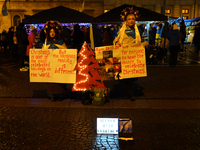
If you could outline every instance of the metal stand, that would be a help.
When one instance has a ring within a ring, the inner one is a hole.
[[[197,55],[195,53],[188,49],[188,47],[186,45],[189,43],[184,43],[184,47],[183,51],[185,51],[185,61],[186,59],[186,53],[187,51],[193,54],[193,55]]]

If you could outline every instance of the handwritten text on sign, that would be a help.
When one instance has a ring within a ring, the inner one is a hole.
[[[130,45],[122,45],[121,48],[121,60],[122,70],[121,77],[124,78],[138,77],[142,77],[147,76],[146,65],[145,49],[143,45],[139,44],[134,44]]]
[[[76,64],[77,56],[77,50],[75,49],[30,49],[30,57],[29,55],[30,63],[30,67],[29,65],[30,71],[30,82],[47,82],[66,83],[75,83],[76,75],[76,71],[73,71],[74,68]]]
[[[112,49],[113,53],[113,57],[120,57],[120,50],[119,52],[120,47],[117,45],[113,46],[113,45],[109,46],[97,47],[95,49],[96,59],[103,59],[103,51],[111,51]]]

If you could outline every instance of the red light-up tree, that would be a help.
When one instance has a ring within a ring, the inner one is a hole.
[[[79,57],[78,61],[74,69],[75,70],[77,70],[76,83],[74,83],[72,90],[73,91],[83,91],[88,90],[94,88],[106,88],[103,83],[97,71],[100,67],[96,61],[94,57],[95,54],[94,53],[87,43],[85,42],[82,47],[78,55]]]

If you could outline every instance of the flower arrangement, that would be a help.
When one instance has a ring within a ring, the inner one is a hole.
[[[140,18],[139,17],[139,11],[133,9],[133,6],[132,8],[128,7],[124,9],[121,13],[121,15],[120,15],[122,20],[125,21],[125,17],[129,14],[134,14],[136,19]]]
[[[58,30],[59,34],[62,28],[59,22],[57,21],[47,21],[44,28],[44,32],[46,33],[46,31],[49,27],[52,28],[54,27]]]

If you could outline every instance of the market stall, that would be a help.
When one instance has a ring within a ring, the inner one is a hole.
[[[114,8],[107,12],[95,18],[95,21],[96,25],[107,24],[122,24],[122,20],[120,19],[120,15],[123,9],[130,7],[134,9],[139,11],[140,15],[136,22],[138,24],[147,24],[147,30],[149,25],[149,24],[155,22],[167,21],[168,19],[168,17],[162,14],[152,11],[149,10],[145,8],[139,7],[132,5],[125,4],[118,7]],[[97,42],[95,38],[95,45],[97,45]],[[148,35],[148,30],[147,33]],[[95,33],[95,30],[94,31]]]
[[[107,22],[105,23],[121,22],[120,15],[122,10],[128,7],[133,7],[134,9],[139,11],[140,15],[138,19],[136,20],[140,22],[141,21],[145,22],[150,21],[166,21],[168,20],[167,16],[164,15],[153,11],[151,11],[145,8],[139,7],[133,5],[129,5],[125,4],[123,5],[122,5],[113,9],[112,9],[109,11],[95,18],[95,22],[99,23],[103,23]]]
[[[188,19],[184,20],[184,21],[186,28],[186,41],[184,42],[190,43],[190,46],[192,44],[195,30],[195,26],[200,23],[200,17],[198,17],[196,18]],[[175,22],[178,24],[183,21],[181,20],[183,19],[177,19]]]
[[[95,20],[94,19],[93,17],[78,11],[62,6],[59,6],[57,7],[45,10],[42,11],[32,16],[26,17],[28,18],[23,19],[23,23],[28,24],[43,24],[50,20],[55,20],[61,23],[91,23]]]
[[[147,40],[148,42],[149,33],[150,23],[163,22],[167,21],[168,19],[168,17],[162,14],[152,11],[149,10],[141,7],[136,7],[138,6],[124,4],[109,11],[95,18],[95,20],[96,26],[109,24],[114,25],[112,24],[122,25],[122,22],[120,14],[121,14],[122,10],[123,10],[128,7],[132,8],[138,11],[139,11],[139,17],[136,21],[136,24],[145,25],[146,30],[146,34],[143,34],[142,36],[143,40]],[[95,45],[99,45],[98,42],[97,37],[95,36]],[[96,33],[93,35],[98,35]],[[96,31],[95,29],[94,32]]]
[[[78,25],[83,26],[91,27],[93,25],[90,23],[94,22],[94,18],[93,17],[83,13],[76,10],[71,9],[63,6],[60,6],[45,10],[44,10],[32,16],[27,17],[21,21],[28,26],[32,26],[36,27],[39,32],[44,26],[46,22],[50,20],[54,20],[60,22],[62,26],[65,26],[72,27],[76,24],[80,24]],[[91,46],[94,47],[93,41],[91,38]],[[92,30],[90,33],[92,34]]]

